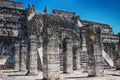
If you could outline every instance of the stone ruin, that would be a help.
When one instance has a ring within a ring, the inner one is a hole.
[[[37,71],[42,71],[43,73],[43,78],[49,80],[60,80],[60,71],[63,71],[63,73],[72,73],[74,69],[75,70],[79,70],[83,68],[87,69],[88,73],[88,76],[103,76],[104,74],[104,69],[107,68],[115,67],[116,69],[120,69],[120,34],[116,35],[114,34],[110,25],[94,22],[83,20],[73,12],[69,12],[61,10],[58,10],[54,9],[51,14],[47,13],[47,9],[46,6],[43,12],[35,12],[34,5],[30,6],[29,4],[27,9],[22,9],[22,3],[8,0],[0,0],[0,69],[8,69],[12,68],[16,71],[26,71],[26,75],[36,75],[40,72]]]

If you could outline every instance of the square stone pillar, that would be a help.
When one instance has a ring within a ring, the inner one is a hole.
[[[20,44],[21,48],[21,59],[20,63],[21,61],[20,68],[21,71],[26,71],[27,70],[26,67],[27,64],[26,63],[27,50],[27,43],[26,45],[25,40],[21,40],[21,46]]]
[[[85,38],[86,34],[86,33],[84,29],[81,29],[81,39],[82,37],[81,46],[80,54],[81,60],[81,67],[86,69],[88,64],[88,54],[87,50],[86,37]]]
[[[53,36],[51,39],[50,37],[48,41],[43,41],[43,79],[48,80],[60,80],[60,67],[59,54],[59,50],[58,39],[57,38]]]
[[[116,61],[116,70],[120,70],[120,59],[119,57]]]
[[[76,51],[76,70],[80,70],[81,66],[80,61],[80,54],[79,47]]]
[[[63,73],[72,73],[73,71],[73,53],[72,46],[72,42],[69,38],[65,38],[63,44],[64,44],[63,49],[64,47],[63,54]]]
[[[97,77],[101,77],[104,76],[104,69],[103,60],[104,60],[102,55],[102,51],[101,44],[96,42],[96,44],[94,44],[94,50],[95,64],[95,69],[96,75]]]
[[[89,45],[88,48],[88,52],[89,50],[88,55],[88,67],[87,68],[88,72],[88,76],[91,77],[95,77],[96,76],[95,67],[95,61],[94,50],[93,52],[94,48],[92,43],[91,43],[87,45]]]
[[[116,64],[116,70],[120,70],[120,55],[119,52],[120,54],[119,49],[119,45],[118,47],[119,43],[116,43],[115,46],[115,51],[117,55]]]
[[[104,76],[104,71],[103,66],[104,68],[103,63],[102,50],[101,51],[100,46],[94,43],[90,45],[94,45],[92,46],[91,46],[90,50],[92,51],[89,51],[89,54],[88,57],[89,55],[88,59],[89,57],[88,64],[88,76],[91,77],[100,77]]]
[[[80,70],[81,66],[80,61],[80,52],[79,43],[75,43],[75,45],[73,47],[73,69],[76,70]]]
[[[14,63],[15,61],[14,67],[15,71],[19,71],[20,69],[20,43],[18,42],[16,42],[14,46],[15,48],[15,58]]]
[[[88,62],[88,76],[92,77],[96,77],[94,76],[98,77],[102,77],[104,75],[104,71],[103,66],[104,68],[103,64],[102,49],[102,43],[100,35],[100,33],[96,32],[100,30],[95,28],[90,28],[90,33],[88,35],[88,39],[87,37],[88,43],[87,41],[88,49],[88,59],[89,57]]]
[[[30,45],[29,52],[29,56],[28,54],[29,62],[28,71],[27,75],[38,75],[37,62],[38,58],[37,54],[38,56],[37,49],[37,39],[35,35],[31,35],[30,38],[30,43],[29,47]]]

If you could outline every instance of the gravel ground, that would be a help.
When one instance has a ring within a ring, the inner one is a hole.
[[[110,70],[105,70],[104,75],[105,73],[104,77],[87,77],[88,73],[87,75],[87,72],[82,71],[84,70],[79,71],[75,71],[71,74],[63,74],[62,71],[60,76],[62,80],[120,80],[120,71],[119,71],[112,69]],[[42,78],[42,72],[39,72],[39,75],[35,76],[25,76],[26,72],[16,72],[13,70],[0,70],[0,80],[41,80]]]
[[[26,76],[26,72],[16,72],[12,70],[5,70],[3,71],[4,70],[0,71],[0,80],[41,80],[42,78],[41,74],[42,76],[42,72],[38,72],[40,73],[36,76]]]

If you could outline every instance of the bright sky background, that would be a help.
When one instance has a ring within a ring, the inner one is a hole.
[[[23,2],[24,4],[24,10],[27,7],[28,3],[36,5],[35,6],[36,11],[42,12],[45,6],[47,6],[49,14],[50,13],[51,13],[53,9],[59,9],[68,11],[72,12],[76,12],[76,15],[80,15],[81,19],[86,20],[87,20],[103,23],[108,24],[112,27],[115,34],[118,34],[116,33],[120,32],[120,0],[14,0],[16,1]]]

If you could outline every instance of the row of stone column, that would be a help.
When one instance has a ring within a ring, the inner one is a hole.
[[[80,70],[81,67],[80,62],[80,54],[79,47],[79,43],[75,43],[78,44],[73,46],[72,40],[69,38],[65,38],[63,41],[63,45],[64,43],[63,48],[63,73],[72,73],[74,69],[75,70]]]
[[[24,40],[20,42],[16,42],[15,45],[15,70],[18,71],[22,71],[20,70],[25,71],[27,67],[27,70],[28,68],[27,75],[36,75],[38,74],[37,65],[37,37],[33,35],[34,36],[30,36],[29,52],[27,49],[28,48],[25,42],[24,41]],[[54,36],[54,38],[52,38],[47,42],[43,42],[43,77],[44,79],[59,80],[60,78],[60,69],[59,52],[59,47],[58,38],[57,40]],[[71,39],[66,38],[65,41],[65,48],[66,48],[64,52],[64,57],[65,63],[62,64],[64,64],[63,66],[63,70],[64,68],[63,72],[72,73],[73,69],[73,49]],[[80,69],[80,56],[79,49],[77,49],[75,55],[75,65],[76,69]],[[27,60],[29,61],[26,61],[26,57],[27,55]],[[27,54],[27,50],[28,52],[30,54]],[[29,66],[26,66],[27,65]]]
[[[27,49],[27,45],[24,40],[20,40],[22,41],[16,41],[15,46],[15,65],[14,63],[15,66],[14,67],[16,71],[26,71],[26,61]]]
[[[43,75],[44,79],[53,80],[60,80],[60,67],[59,52],[59,44],[58,39],[57,37],[53,37],[51,38],[50,38],[48,42],[44,41],[46,42],[43,41],[43,55],[44,53],[43,58],[43,64],[44,62],[43,67]],[[80,69],[80,55],[79,48],[76,49],[75,54],[73,52],[73,48],[72,41],[70,38],[65,38],[63,41],[64,46],[62,47],[64,48],[63,51],[63,72],[66,73],[72,73],[73,71],[73,67],[74,65],[76,69]],[[75,55],[75,60],[73,60],[73,54]],[[75,62],[75,65],[72,64]],[[79,47],[78,45],[77,47]]]

